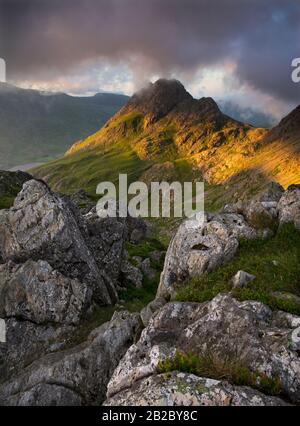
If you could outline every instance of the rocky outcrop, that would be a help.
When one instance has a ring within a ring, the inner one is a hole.
[[[189,219],[182,223],[170,244],[166,256],[164,268],[161,277],[157,297],[171,298],[175,296],[177,287],[186,280],[212,271],[232,259],[239,245],[239,238],[251,239],[269,237],[275,232],[280,224],[289,222],[294,223],[295,227],[300,229],[300,185],[291,185],[285,193],[281,186],[271,182],[267,189],[250,202],[246,204],[241,202],[226,205],[220,214],[204,214],[204,221],[200,221],[195,218]]]
[[[128,286],[132,285],[137,288],[141,288],[143,283],[143,275],[139,268],[138,268],[131,264],[128,260],[124,259],[121,266],[121,279],[122,283],[126,286]]]
[[[126,242],[140,243],[145,238],[147,230],[147,226],[143,220],[139,218],[133,218],[129,217],[125,218],[115,217],[109,218],[101,218],[97,215],[95,207],[87,214],[84,217],[88,233],[88,244],[95,258],[97,263],[105,274],[106,279],[109,279],[115,287],[125,288],[130,285],[137,287],[142,287],[143,281],[143,276],[141,270],[131,263],[126,249]]]
[[[39,324],[59,323],[69,325],[78,324],[82,316],[91,303],[92,291],[84,284],[75,279],[68,278],[56,271],[45,261],[41,261],[35,262],[30,260],[21,265],[16,265],[11,262],[4,265],[0,265],[0,317],[5,318],[9,318],[13,317],[23,321],[29,321]]]
[[[194,218],[183,222],[170,244],[156,299],[151,302],[138,314],[119,312],[114,314],[112,320],[95,329],[87,336],[86,323],[81,330],[81,320],[88,318],[93,309],[94,300],[106,305],[117,301],[117,290],[133,284],[137,287],[142,286],[143,276],[152,281],[163,253],[154,250],[148,257],[129,256],[126,250],[126,241],[139,242],[146,234],[147,228],[143,221],[123,218],[98,218],[94,208],[82,216],[70,199],[53,193],[42,181],[29,180],[18,195],[12,208],[0,211],[0,317],[6,321],[6,343],[0,341],[0,405],[99,405],[107,398],[105,405],[286,405],[282,399],[267,395],[265,383],[276,385],[277,395],[292,403],[300,403],[300,317],[271,309],[259,302],[235,300],[231,294],[220,294],[210,301],[203,303],[180,302],[168,303],[186,279],[212,271],[233,258],[239,245],[239,239],[265,238],[271,235],[279,225],[288,222],[298,223],[299,188],[295,185],[282,194],[281,188],[272,187],[267,195],[262,195],[246,205],[240,203],[226,207],[222,213],[205,215],[204,223]],[[170,368],[180,354],[200,360],[208,357],[212,362],[209,369],[192,369],[193,374],[180,373],[181,368]],[[228,371],[235,364],[252,379],[240,381],[237,375],[221,374],[212,369],[219,363]],[[232,288],[240,287],[256,278],[244,271],[240,271],[232,277]],[[274,292],[272,297],[290,301],[290,293]],[[299,305],[299,300],[293,299],[293,306]]]
[[[278,208],[279,218],[280,224],[290,222],[294,223],[295,227],[300,230],[300,185],[291,185],[281,198],[278,204]]]
[[[107,278],[112,282],[114,286],[119,284],[119,278],[124,256],[125,243],[128,238],[128,230],[126,225],[126,221],[122,218],[99,218],[94,208],[91,212],[84,216],[88,234],[88,243],[91,250],[98,265],[101,265],[101,268]]]
[[[82,216],[69,198],[55,194],[43,182],[34,180],[29,176],[10,210],[0,210],[0,319],[5,320],[6,334],[6,342],[0,342],[0,382],[13,378],[27,366],[37,362],[49,354],[59,356],[66,347],[80,321],[86,318],[92,310],[94,301],[105,305],[115,303],[118,297],[116,290],[123,260],[124,243],[134,228],[134,224],[127,225],[116,219],[110,223]],[[35,397],[42,403],[49,389],[49,385],[38,384],[34,396],[40,390],[41,394]],[[55,391],[60,396],[62,403],[67,396],[72,403],[72,392],[68,391],[68,395],[57,387]]]
[[[75,330],[75,326],[52,323],[46,324],[37,324],[30,321],[20,320],[12,317],[5,320],[6,336],[6,341],[0,344],[0,383],[13,378],[27,366],[49,353],[53,353],[64,349]]]
[[[24,184],[22,191],[18,194],[13,207],[9,210],[0,210],[0,252],[5,263],[10,260],[20,263],[29,259],[36,260],[45,260],[56,270],[68,277],[85,283],[93,288],[94,299],[105,304],[110,304],[117,299],[116,291],[110,280],[106,278],[99,269],[95,260],[88,246],[84,235],[85,231],[83,224],[75,214],[73,206],[55,194],[41,181],[31,180]]]
[[[104,404],[106,406],[208,406],[283,406],[289,405],[279,398],[266,396],[260,392],[244,386],[234,386],[226,382],[212,379],[199,377],[192,374],[178,373],[174,372],[170,374],[162,374],[143,379],[137,382],[129,389],[124,390],[107,400]]]
[[[242,238],[254,238],[267,236],[271,232],[266,229],[258,230],[253,228],[248,225],[243,216],[235,213],[222,213],[213,215],[209,214],[205,215],[204,222],[197,221],[197,219],[188,219],[181,225],[171,242],[168,249],[165,261],[164,269],[162,273],[158,290],[157,297],[169,298],[175,295],[176,290],[175,287],[188,278],[198,276],[213,270],[232,259],[235,254],[239,244],[237,239]]]
[[[300,402],[300,362],[298,354],[299,350],[300,317],[293,316],[282,312],[273,312],[263,304],[251,301],[239,302],[229,295],[219,295],[211,301],[202,304],[185,302],[169,303],[153,315],[147,327],[143,332],[140,339],[135,345],[131,346],[115,371],[108,385],[108,398],[132,387],[135,383],[148,377],[157,375],[160,371],[160,364],[162,360],[174,357],[177,351],[193,354],[200,357],[208,354],[215,359],[240,363],[251,371],[280,381],[284,393],[293,401]]]
[[[151,83],[144,89],[135,94],[130,100],[124,110],[130,109],[137,110],[148,116],[149,124],[158,120],[166,115],[176,106],[181,102],[193,100],[191,95],[187,92],[182,84],[176,80],[172,80],[159,79],[155,83]]]
[[[9,405],[13,406],[30,405],[98,405],[102,403],[105,397],[107,383],[115,367],[126,350],[135,340],[138,336],[140,331],[140,315],[123,312],[114,315],[111,322],[105,324],[92,332],[84,343],[69,350],[48,355],[33,363],[14,379],[8,381],[0,386],[0,405]]]
[[[68,197],[75,206],[80,210],[82,214],[87,214],[95,206],[95,202],[92,198],[85,190],[81,189],[80,190],[74,193],[69,195]]]

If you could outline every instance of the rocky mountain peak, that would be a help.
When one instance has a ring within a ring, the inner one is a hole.
[[[223,115],[218,105],[214,100],[213,98],[209,97],[202,97],[197,101],[199,112],[203,118],[210,119],[218,117],[222,115]]]
[[[299,105],[291,112],[285,117],[281,120],[279,124],[273,129],[280,133],[281,136],[283,136],[287,133],[289,133],[300,132],[300,105]]]
[[[128,106],[150,116],[153,121],[160,119],[171,111],[175,107],[179,104],[184,101],[193,99],[191,95],[186,90],[182,84],[177,80],[158,79],[155,83],[151,83],[146,87],[135,94],[129,102]]]

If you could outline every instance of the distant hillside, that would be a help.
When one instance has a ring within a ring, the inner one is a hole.
[[[269,114],[260,109],[259,106],[249,107],[244,108],[238,104],[232,101],[219,100],[218,103],[219,106],[222,111],[223,112],[228,115],[239,121],[246,122],[256,127],[263,127],[268,128],[273,127],[276,123],[276,118],[271,114]]]
[[[35,174],[45,179],[55,188],[62,191],[71,192],[82,187],[94,193],[97,184],[103,180],[117,180],[119,172],[129,173],[129,180],[141,179],[147,182],[154,180],[177,180],[204,179],[208,186],[208,197],[212,205],[226,201],[249,196],[262,187],[270,180],[276,180],[286,186],[300,180],[299,156],[300,140],[300,120],[292,114],[271,131],[239,122],[222,113],[215,101],[210,98],[194,99],[185,89],[180,82],[173,80],[159,80],[132,97],[126,105],[97,132],[86,139],[73,145],[62,159],[50,163],[37,169]]]
[[[74,97],[61,93],[46,94],[38,91],[21,89],[11,85],[0,83],[0,168],[5,169],[31,162],[43,162],[58,155],[62,155],[69,146],[79,139],[85,138],[100,127],[127,102],[128,96],[100,93],[92,97]]]

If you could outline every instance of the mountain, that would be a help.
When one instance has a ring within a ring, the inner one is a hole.
[[[245,197],[260,189],[271,180],[276,180],[285,186],[300,180],[299,164],[300,126],[297,110],[293,112],[278,125],[270,131],[237,121],[222,113],[215,101],[209,98],[194,99],[185,89],[181,83],[175,80],[158,80],[133,96],[124,107],[105,124],[101,129],[84,140],[78,142],[69,149],[64,157],[39,168],[35,171],[36,175],[48,181],[52,187],[61,191],[71,192],[81,187],[93,193],[98,183],[104,180],[117,181],[119,173],[127,173],[130,181],[138,179],[148,182],[154,180],[180,180],[203,179],[207,182],[208,198],[212,205],[220,205],[224,201]]]
[[[35,162],[44,162],[52,158],[63,154],[67,148],[77,140],[86,137],[101,126],[129,100],[126,96],[103,93],[90,97],[75,97],[60,93],[47,93],[34,90],[23,89],[4,83],[0,83],[0,168],[10,168],[21,164]]]

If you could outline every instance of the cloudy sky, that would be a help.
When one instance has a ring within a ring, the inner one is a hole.
[[[300,0],[0,0],[0,55],[7,61],[8,81],[22,86],[85,95],[101,91],[122,92],[130,95],[149,80],[153,81],[159,77],[173,77],[179,79],[195,97],[212,96],[218,100],[236,103],[242,108],[257,108],[278,118],[300,103],[300,85],[291,81],[292,59],[300,56]]]

